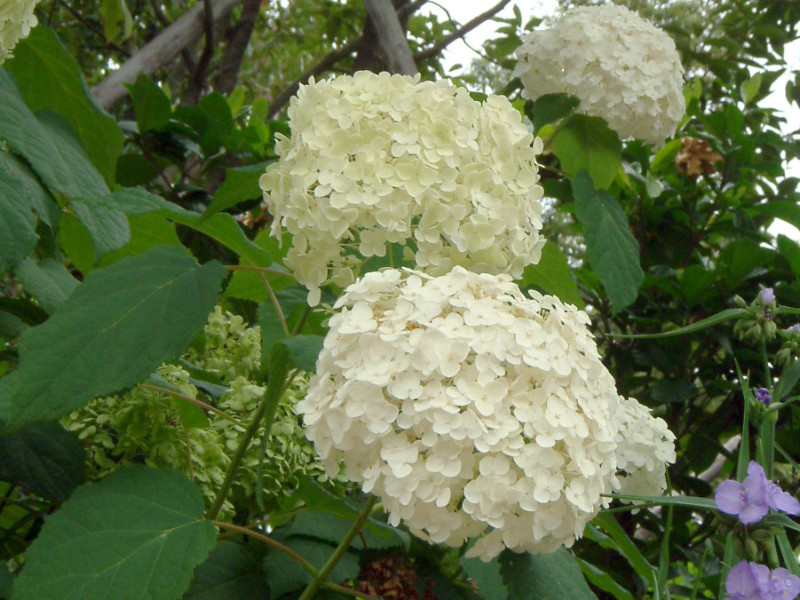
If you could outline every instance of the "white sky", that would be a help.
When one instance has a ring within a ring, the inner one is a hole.
[[[789,76],[783,75],[773,84],[772,93],[764,105],[778,109],[786,120],[786,124],[783,130],[785,134],[800,130],[800,110],[795,106],[790,106],[785,99],[785,87]],[[471,1],[467,0],[437,0],[436,4],[445,8],[453,18],[463,24],[475,17],[495,4],[494,0]],[[556,0],[521,0],[515,3],[520,7],[524,22],[533,16],[544,17],[554,14],[558,5]],[[468,67],[475,55],[464,42],[459,40],[450,45],[445,53],[448,65],[461,64]],[[491,38],[500,24],[489,19],[473,30],[465,37],[473,48],[480,48],[484,40]],[[789,70],[800,69],[800,39],[786,46],[784,54]],[[770,230],[774,235],[780,233],[789,237],[796,241],[800,241],[800,231],[791,225],[777,219]],[[788,166],[786,176],[800,177],[800,161],[795,160]],[[498,14],[502,17],[513,17],[513,1]],[[444,12],[432,2],[426,5],[441,18],[445,18]]]

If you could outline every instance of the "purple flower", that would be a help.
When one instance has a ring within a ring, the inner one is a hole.
[[[724,513],[738,516],[742,524],[751,524],[759,521],[769,512],[769,505],[767,499],[767,481],[763,468],[752,460],[748,467],[748,476],[741,483],[731,479],[721,482],[715,491],[715,502],[718,508]]]
[[[780,568],[771,571],[766,566],[742,560],[729,571],[726,581],[727,600],[794,600],[800,592],[800,578],[794,575],[786,569]]]
[[[769,391],[765,388],[758,388],[754,393],[755,398],[759,401],[766,405],[770,403],[772,399]]]
[[[745,560],[741,560],[738,564],[729,571],[725,584],[728,595],[728,600],[763,600],[762,592],[762,588],[767,586],[769,582],[769,571],[768,567],[754,563],[750,563]]]
[[[784,568],[777,568],[770,573],[769,580],[766,589],[762,590],[764,600],[794,600],[800,593],[800,577],[795,576],[788,570]]]
[[[738,516],[740,521],[746,525],[758,522],[767,514],[770,508],[782,511],[792,515],[800,514],[800,504],[797,500],[774,483],[768,480],[762,467],[754,461],[750,461],[748,468],[748,476],[741,483],[731,479],[721,482],[715,491],[715,502],[720,511],[724,513]]]
[[[800,334],[800,323],[796,323],[786,329],[786,332],[796,334]]]
[[[760,300],[763,306],[767,306],[775,302],[776,298],[773,288],[767,287],[760,290],[758,297]]]

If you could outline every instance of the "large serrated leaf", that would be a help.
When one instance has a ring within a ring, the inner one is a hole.
[[[195,567],[204,560],[216,542],[216,532],[211,522],[203,520],[203,502],[199,490],[181,473],[171,470],[163,471],[141,467],[120,469],[102,481],[79,488],[59,510],[47,518],[41,532],[26,554],[25,568],[15,582],[13,598],[19,600],[175,600],[188,588]]]
[[[50,314],[68,298],[79,282],[61,263],[49,258],[37,262],[27,257],[15,270],[15,274],[27,293],[36,299],[45,311]]]
[[[628,220],[617,200],[604,191],[594,189],[592,180],[585,171],[581,171],[572,180],[576,216],[583,226],[584,234],[591,266],[598,276],[611,302],[613,311],[617,312],[630,304],[635,300],[644,275],[640,265],[638,243],[630,231]]]
[[[88,198],[101,196],[110,193],[103,178],[88,158],[79,140],[72,135],[66,122],[59,122],[57,113],[47,112],[37,118],[25,104],[11,75],[0,68],[0,139],[4,140],[13,151],[25,158],[47,186],[68,198]]]
[[[563,547],[551,554],[517,554],[507,550],[500,556],[501,572],[507,587],[509,600],[563,600],[567,597],[571,600],[597,600],[597,596],[589,588],[578,565],[570,552]]]
[[[38,240],[36,229],[37,222],[31,200],[34,195],[47,196],[45,192],[25,166],[14,156],[6,152],[0,151],[0,273],[15,266],[32,251]]]
[[[271,550],[264,560],[264,569],[267,575],[271,593],[271,598],[276,599],[293,590],[298,590],[311,581],[311,575],[304,569],[300,563],[286,554],[277,550]],[[321,568],[334,552],[335,546],[326,543],[299,537],[291,537],[282,541],[285,545],[293,550],[317,568]],[[359,564],[357,556],[347,551],[328,576],[328,580],[336,583],[355,578],[359,571]]]
[[[93,397],[118,391],[143,380],[164,361],[177,357],[205,322],[214,305],[226,269],[214,261],[201,267],[179,247],[159,247],[138,256],[124,259],[105,269],[92,272],[47,322],[26,332],[20,345],[19,386],[10,398],[0,398],[0,418],[7,420],[6,429],[12,430],[33,422],[55,419],[82,406]]]
[[[217,213],[249,200],[260,199],[263,194],[258,182],[270,161],[257,164],[227,169],[223,183],[215,192],[211,203],[203,215],[204,220]]]
[[[40,24],[30,32],[29,36],[15,47],[13,58],[5,62],[3,66],[13,73],[26,104],[32,111],[45,110],[55,112],[63,116],[79,137],[89,157],[108,185],[114,185],[116,163],[123,147],[124,137],[115,120],[98,106],[82,78],[79,65],[60,42],[55,32]]]
[[[130,227],[125,214],[115,208],[79,200],[70,203],[70,207],[74,215],[84,226],[91,237],[98,258],[109,252],[117,250],[127,244],[130,240]]]
[[[168,122],[172,112],[170,99],[155,82],[152,78],[144,74],[140,74],[135,83],[126,85],[134,105],[134,111],[140,133],[164,127]]]
[[[336,545],[347,534],[357,517],[357,513],[344,517],[318,510],[311,510],[298,514],[290,529],[292,536],[299,536],[316,538]],[[364,544],[367,549],[374,550],[404,546],[404,540],[397,533],[395,529],[372,520],[367,520],[362,527],[361,535],[354,540],[354,546],[359,547]]]
[[[593,182],[601,189],[607,189],[615,179],[621,165],[621,143],[616,133],[610,129],[601,118],[575,114],[569,118],[559,130],[552,142],[554,152],[558,157],[564,171],[573,176],[583,169],[587,170]]]
[[[221,540],[213,549],[205,562],[198,566],[189,589],[181,600],[262,600],[266,597],[265,592],[267,584],[261,565],[237,543]]]
[[[0,480],[15,483],[32,492],[45,498],[58,502],[66,500],[75,487],[82,483],[85,470],[85,456],[83,448],[76,436],[68,432],[56,422],[46,422],[32,425],[9,435],[0,437]]]
[[[502,578],[499,560],[496,558],[489,562],[485,562],[478,558],[462,558],[461,563],[462,567],[479,592],[481,598],[485,600],[507,600],[508,596],[508,591]]]

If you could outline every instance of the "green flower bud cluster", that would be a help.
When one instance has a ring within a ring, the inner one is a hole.
[[[782,368],[786,368],[800,356],[800,325],[796,324],[786,329],[778,332],[783,342],[781,347],[775,355],[777,365]]]
[[[89,477],[102,478],[121,465],[144,464],[156,467],[173,467],[187,474],[200,488],[208,506],[212,503],[224,479],[245,428],[259,404],[265,389],[254,380],[260,364],[260,332],[258,327],[248,327],[241,317],[223,312],[218,306],[206,325],[203,335],[182,358],[194,366],[218,375],[228,389],[216,399],[201,389],[182,366],[164,363],[157,372],[184,396],[214,406],[228,417],[204,411],[197,405],[142,383],[123,394],[95,399],[82,409],[62,419],[63,425],[78,436],[86,448]],[[237,511],[268,510],[296,489],[301,476],[306,475],[322,480],[326,479],[324,467],[315,461],[313,446],[306,439],[294,406],[304,397],[308,387],[308,374],[298,374],[279,403],[268,444],[262,447],[263,429],[255,436],[247,449],[222,513],[225,518]],[[261,507],[256,507],[256,490],[261,482]]]
[[[777,333],[777,328],[772,310],[776,307],[774,297],[768,302],[763,301],[764,291],[760,294],[748,305],[745,300],[738,295],[734,297],[734,301],[738,308],[747,309],[734,327],[734,332],[741,340],[751,343],[756,344],[763,340],[767,342],[775,338]],[[771,288],[767,288],[771,292]]]

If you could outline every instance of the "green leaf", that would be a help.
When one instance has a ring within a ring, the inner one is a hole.
[[[13,73],[22,96],[31,111],[47,110],[60,114],[79,137],[91,161],[110,187],[115,184],[115,166],[123,147],[124,135],[114,119],[99,107],[83,81],[79,65],[62,44],[54,32],[40,24],[31,31],[29,36],[15,47],[13,57],[2,65]]]
[[[467,575],[476,586],[481,598],[485,600],[506,600],[508,597],[508,591],[501,575],[501,566],[497,557],[489,562],[485,562],[478,558],[462,558],[461,563],[462,567]]]
[[[136,256],[160,245],[183,246],[176,232],[174,224],[161,214],[148,213],[137,215],[131,215],[127,218],[130,229],[130,242],[118,250],[105,254],[100,262],[101,267],[107,266],[125,257]]]
[[[303,587],[311,580],[311,576],[297,561],[286,554],[272,549],[265,559],[264,565],[271,592],[271,597],[276,599],[288,592]],[[282,542],[319,569],[323,566],[334,551],[335,547],[326,543],[305,538],[292,536]],[[344,554],[328,577],[329,581],[337,583],[356,578],[359,572],[359,564],[358,557],[354,554],[349,552]]]
[[[757,72],[751,77],[742,83],[740,90],[742,100],[745,104],[749,104],[757,96],[762,84],[762,72]]]
[[[585,171],[581,171],[572,180],[576,216],[582,224],[590,262],[593,269],[597,274],[611,302],[612,308],[615,313],[632,303],[636,299],[639,287],[644,278],[639,259],[639,244],[630,232],[628,220],[617,200],[604,191],[594,189],[591,178]]]
[[[575,305],[583,310],[584,304],[572,275],[572,271],[563,252],[552,242],[547,242],[543,248],[541,260],[535,265],[529,265],[525,268],[520,284],[527,286],[536,286],[545,292],[558,296],[561,300]]]
[[[203,561],[216,543],[216,531],[212,524],[203,519],[204,506],[200,491],[183,474],[172,470],[157,470],[141,467],[119,469],[102,481],[78,488],[62,507],[48,518],[26,555],[25,568],[14,583],[14,600],[148,600],[175,600],[188,588],[195,567]]]
[[[548,94],[541,96],[534,101],[533,106],[533,120],[536,132],[546,125],[565,117],[573,112],[580,105],[580,100],[576,97],[563,93],[556,94]]]
[[[608,593],[618,600],[634,600],[634,596],[625,588],[618,583],[606,572],[586,561],[576,557],[576,559],[586,579],[596,587]]]
[[[334,545],[338,544],[350,529],[359,514],[345,505],[346,515],[340,515],[320,510],[311,510],[300,513],[293,521],[290,531],[292,536],[302,536],[326,541]],[[405,540],[399,536],[394,528],[370,519],[364,523],[360,536],[354,539],[353,544],[359,547],[363,544],[370,550],[384,549],[405,546]]]
[[[116,250],[126,245],[130,240],[130,227],[125,214],[118,210],[92,201],[75,200],[70,203],[70,208],[75,216],[87,230],[93,242],[97,259],[109,252]]]
[[[79,282],[61,263],[49,258],[36,262],[27,257],[16,269],[15,274],[27,293],[35,298],[49,315],[68,298]]]
[[[564,171],[573,176],[585,169],[596,186],[601,189],[607,189],[613,182],[621,166],[621,143],[616,133],[610,129],[601,118],[575,114],[570,117],[559,130],[552,142],[554,152],[558,157]]]
[[[101,14],[103,21],[104,35],[107,42],[121,43],[130,37],[133,27],[133,21],[130,13],[124,0],[103,0],[101,6]]]
[[[784,369],[778,382],[774,389],[773,400],[774,402],[778,402],[790,394],[800,380],[800,361],[796,360],[789,367]]]
[[[614,493],[610,497],[621,500],[642,502],[649,506],[666,506],[671,505],[676,506],[687,507],[702,510],[717,510],[714,499],[706,498],[686,496],[650,496],[630,494]]]
[[[289,359],[293,366],[313,373],[316,369],[316,361],[322,348],[324,340],[323,336],[313,335],[296,335],[282,342],[289,348]]]
[[[203,215],[204,220],[217,213],[243,202],[261,198],[262,192],[258,182],[270,161],[249,166],[226,169],[225,179],[214,195],[211,203]]]
[[[64,502],[76,487],[83,482],[85,469],[85,454],[79,439],[56,422],[46,422],[32,425],[9,435],[0,437],[0,480],[17,484],[38,495],[56,502]]]
[[[17,372],[23,381],[12,398],[0,398],[0,414],[8,420],[7,429],[16,429],[33,422],[55,419],[80,407],[92,398],[121,390],[144,379],[163,362],[177,357],[203,325],[214,305],[225,270],[219,263],[211,262],[201,267],[179,247],[160,247],[138,256],[122,260],[107,268],[92,272],[44,325],[27,330],[20,345],[20,364]]]
[[[800,206],[794,202],[786,201],[771,201],[767,203],[755,206],[750,210],[755,214],[765,215],[781,219],[794,226],[800,229]]]
[[[563,600],[567,597],[571,600],[597,600],[596,596],[588,586],[579,567],[571,553],[563,547],[551,554],[517,554],[507,550],[500,555],[501,572],[508,590],[508,600]]]
[[[97,257],[92,239],[86,227],[72,213],[66,212],[62,217],[59,224],[58,239],[61,247],[73,266],[83,273],[87,273],[95,267]]]
[[[135,83],[126,85],[134,106],[134,112],[140,133],[164,127],[170,119],[172,112],[170,99],[155,82],[152,78],[144,74],[140,74]]]
[[[667,142],[662,148],[657,151],[653,157],[649,173],[658,173],[672,167],[675,158],[682,148],[682,142],[678,139]]]
[[[658,403],[680,403],[685,402],[695,396],[697,392],[696,386],[691,382],[686,380],[664,379],[659,379],[653,383],[651,393],[654,400]]]
[[[614,543],[614,547],[630,564],[639,576],[649,585],[655,583],[655,569],[644,556],[636,545],[616,519],[612,513],[602,512],[593,519],[592,524],[598,527],[612,539]]]
[[[0,273],[14,267],[33,250],[38,240],[36,231],[37,221],[30,198],[35,195],[44,197],[43,201],[47,201],[47,195],[24,164],[11,154],[0,150]]]
[[[10,600],[13,582],[13,578],[5,563],[3,561],[0,565],[0,600]]]
[[[14,152],[27,159],[33,169],[50,188],[69,198],[85,198],[105,195],[109,191],[101,175],[89,160],[80,144],[66,128],[53,119],[54,113],[45,113],[38,119],[24,103],[14,81],[9,73],[0,69],[0,136]]]
[[[194,578],[189,589],[181,600],[263,600],[267,583],[261,565],[239,544],[227,541],[220,541],[214,548],[206,560],[196,569]]]
[[[262,302],[268,300],[269,296],[262,277],[262,273],[251,271],[242,270],[235,272],[225,291],[227,297],[241,298],[257,302]],[[265,252],[264,259],[268,259],[272,262],[267,266],[276,271],[286,270],[281,266],[274,263],[280,259],[281,249],[277,240],[271,236],[269,230],[264,230],[257,235],[253,242]],[[293,276],[287,272],[285,276],[268,273],[263,273],[275,292],[295,282]],[[255,266],[248,258],[244,257],[240,260],[240,265]],[[284,252],[290,244],[285,238],[283,244]]]
[[[213,92],[200,99],[198,107],[206,118],[206,123],[201,136],[200,143],[205,155],[211,155],[224,143],[224,139],[233,129],[234,125],[232,113],[224,95],[218,92]]]

